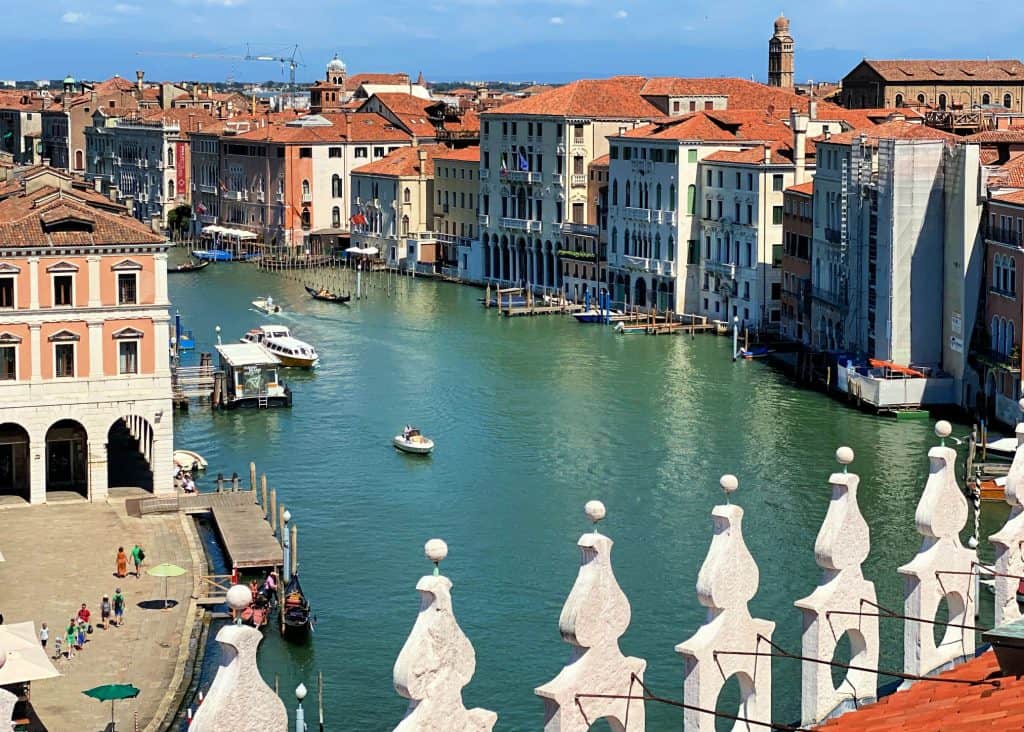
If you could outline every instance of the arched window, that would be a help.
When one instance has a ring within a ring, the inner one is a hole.
[[[672,235],[669,235],[667,243],[666,259],[669,261],[674,261],[674,239]]]
[[[408,204],[411,202],[411,191],[407,186],[403,192],[403,203]]]
[[[659,182],[656,187],[656,196],[655,209],[662,210],[662,187]]]
[[[986,93],[982,95],[982,105],[990,105],[991,103],[991,95],[988,93]]]
[[[947,103],[947,98],[946,94],[939,94],[938,99],[938,105],[940,110],[946,109]]]
[[[308,230],[310,227],[310,213],[309,209],[302,210],[301,219],[301,225],[303,229]]]
[[[167,182],[166,195],[167,200],[173,199],[175,194],[174,180],[170,178]]]
[[[628,180],[625,185],[625,195],[624,204],[627,208],[631,206],[631,184]]]
[[[402,219],[402,236],[409,236],[409,225],[410,221],[408,216],[406,214]]]
[[[653,255],[655,259],[661,259],[661,238],[660,233],[656,233],[654,243],[654,255]]]
[[[340,228],[340,220],[341,216],[339,207],[336,206],[332,208],[332,228]]]
[[[611,234],[611,253],[617,253],[618,237],[617,228],[613,228]]]
[[[75,150],[75,166],[76,170],[84,170],[84,158],[82,150]]]
[[[696,186],[692,184],[688,186],[687,193],[687,214],[695,214]]]
[[[669,202],[668,200],[669,207],[669,211],[676,211],[676,192],[675,183],[669,185]]]
[[[904,98],[902,94],[896,94],[895,99],[895,107],[902,107],[904,102]]]
[[[1007,321],[1005,350],[1004,352],[1007,356],[1011,355],[1014,349],[1014,324],[1012,320]]]
[[[337,198],[342,197],[342,183],[341,178],[337,173],[332,176],[332,197]]]
[[[173,146],[169,146],[167,150],[167,162],[170,166],[175,164],[175,154]]]
[[[618,203],[618,186],[617,179],[612,181],[612,205],[617,207]]]
[[[999,345],[999,320],[998,316],[993,316],[990,328],[990,347],[992,351],[998,351]]]
[[[1007,291],[1011,294],[1016,294],[1015,271],[1015,259],[1008,257],[1005,263],[1005,270],[1007,274]]]
[[[1012,95],[1008,93],[1003,95],[1003,106],[1008,109],[1012,108]]]
[[[307,197],[310,193],[310,185],[308,180],[304,179],[302,182],[302,194]]]
[[[631,255],[630,244],[630,233],[628,229],[624,231],[623,242],[623,254],[627,256]]]
[[[753,267],[752,254],[752,243],[748,241],[745,244],[745,266],[749,267]]]
[[[926,98],[924,94],[919,94],[917,97],[917,101],[920,105],[924,105],[926,101]]]

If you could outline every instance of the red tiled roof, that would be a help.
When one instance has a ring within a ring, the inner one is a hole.
[[[19,90],[0,90],[0,109],[35,111],[40,111],[46,102],[44,98],[39,96],[34,92]]]
[[[444,126],[445,130],[456,132],[460,131],[465,132],[480,132],[480,121],[478,113],[475,110],[467,109],[462,114],[457,121],[445,121]]]
[[[842,133],[833,135],[827,140],[822,136],[814,139],[819,143],[826,142],[834,144],[850,144],[863,135],[867,138],[869,144],[876,144],[879,139],[913,140],[938,140],[953,141],[961,139],[955,135],[923,125],[904,121],[890,121],[872,127],[857,129]]]
[[[1016,59],[998,60],[870,60],[866,59],[862,62],[888,82],[930,82],[971,81],[979,83],[987,81],[1009,81],[1024,83],[1024,63]]]
[[[150,122],[161,122],[165,124],[177,123],[185,136],[190,132],[208,129],[224,122],[206,111],[192,108],[169,108],[142,112],[140,116],[142,120]]]
[[[990,199],[992,202],[1003,203],[1024,206],[1024,189],[994,196]]]
[[[458,149],[446,149],[434,155],[436,159],[465,161],[468,162],[480,162],[480,149],[477,145]]]
[[[115,76],[103,81],[93,84],[93,90],[100,94],[111,92],[131,92],[136,89],[135,83],[119,76]]]
[[[397,149],[382,159],[354,169],[352,174],[378,175],[396,177],[414,177],[420,174],[420,165],[419,156],[422,151],[427,155],[422,173],[427,177],[434,177],[434,158],[440,153],[447,153],[449,149],[439,145],[421,145],[416,147],[406,147]]]
[[[409,84],[410,80],[408,74],[404,73],[362,73],[350,76],[345,79],[344,88],[347,91],[356,91],[362,84],[396,85]]]
[[[1019,153],[991,172],[988,178],[988,186],[993,187],[1024,188],[1024,153]]]
[[[733,151],[718,151],[703,158],[703,162],[718,162],[733,163],[754,164],[763,162],[765,155],[765,145],[759,145],[754,147],[743,150]]]
[[[811,180],[803,183],[790,186],[785,189],[785,192],[791,192],[803,195],[813,195],[813,180]]]
[[[410,94],[395,92],[382,92],[373,94],[371,98],[376,98],[391,111],[396,114],[415,114],[426,115],[426,110],[439,103],[435,100],[423,99]]]
[[[234,139],[286,143],[297,143],[386,142],[408,142],[411,136],[405,131],[398,128],[380,115],[373,113],[342,113],[319,115],[332,123],[331,126],[307,126],[267,125],[233,136]]]
[[[924,119],[924,114],[915,109],[907,107],[902,107],[898,108],[864,108],[855,110],[869,117],[883,120],[894,114],[900,114],[909,119]]]
[[[986,166],[994,164],[998,162],[1001,156],[997,150],[990,148],[981,148],[979,157],[981,164]]]
[[[956,730],[983,730],[994,732],[1024,729],[1024,679],[1010,676],[999,677],[1000,686],[943,683],[924,680],[915,682],[910,688],[887,696],[876,702],[828,721],[816,728],[827,732],[848,730],[859,732],[949,732]],[[941,674],[937,678],[969,680],[985,679],[1000,671],[993,652],[989,650],[980,656]]]
[[[0,201],[0,248],[16,246],[67,246],[125,244],[160,244],[166,240],[130,216],[114,214],[90,204],[78,189],[70,191],[44,186],[28,194],[15,195]],[[60,224],[64,221],[78,222],[75,226],[65,227]]]
[[[488,111],[484,114],[523,115],[572,116],[612,119],[630,119],[659,117],[661,113],[653,104],[640,95],[646,80],[642,77],[614,77],[607,79],[588,79],[580,80],[522,99],[517,100]]]
[[[964,138],[965,140],[982,144],[999,144],[997,143],[1019,144],[1024,143],[1024,127],[1011,127],[1003,129],[988,130],[970,135]]]
[[[610,154],[605,154],[591,161],[589,167],[593,168],[596,167],[609,167],[610,163]]]

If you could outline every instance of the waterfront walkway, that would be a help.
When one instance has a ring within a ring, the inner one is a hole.
[[[175,513],[132,518],[125,511],[124,500],[112,500],[109,504],[79,502],[0,509],[0,548],[6,561],[0,564],[0,609],[6,622],[47,622],[51,632],[50,648],[84,601],[89,605],[95,630],[86,645],[73,659],[54,662],[62,677],[32,683],[32,703],[40,719],[50,732],[100,732],[110,724],[110,705],[84,696],[81,691],[107,683],[132,683],[142,691],[136,699],[116,703],[117,729],[131,729],[136,713],[140,730],[154,729],[173,708],[188,653],[189,638],[197,615],[192,596],[194,588],[194,561],[202,555],[188,516]],[[121,579],[114,577],[116,549],[122,544],[128,552],[139,541],[147,553],[144,567],[169,562],[187,569],[186,575],[166,581],[172,608],[163,610],[164,580],[146,575]],[[125,625],[104,630],[98,627],[100,598],[120,586],[126,598]]]

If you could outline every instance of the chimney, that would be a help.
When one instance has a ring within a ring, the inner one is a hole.
[[[826,141],[830,140],[831,136],[831,132],[827,127],[825,130],[824,137]]]
[[[119,194],[120,193],[119,188],[115,186],[111,186],[108,191],[108,197],[111,201],[116,203],[118,202]]]
[[[795,174],[795,184],[800,184],[804,182],[806,177],[806,140],[809,121],[809,117],[792,109],[790,117],[790,125],[793,132],[793,143]]]
[[[102,194],[102,180],[100,177],[96,177],[93,182],[94,184],[94,188],[95,192]]]
[[[140,96],[142,95],[144,87],[144,70],[137,70],[136,75],[137,79],[136,88]]]
[[[808,110],[808,115],[811,120],[817,120],[817,101],[813,98],[809,101]]]
[[[191,95],[193,102],[197,102],[199,95],[199,85],[197,82],[192,84]]]
[[[764,165],[771,165],[771,145],[764,145]]]
[[[50,165],[50,158],[46,157],[41,158],[41,163],[43,167],[49,167]]]

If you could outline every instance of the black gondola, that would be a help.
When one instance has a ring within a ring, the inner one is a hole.
[[[198,271],[212,264],[210,260],[196,262],[191,259],[189,262],[180,264],[175,267],[168,268],[168,273],[180,273]]]
[[[334,294],[325,289],[317,289],[304,284],[305,289],[310,296],[317,300],[339,303],[344,304],[349,302],[351,298],[351,294],[344,295]]]
[[[312,629],[312,619],[309,602],[303,592],[297,574],[291,577],[284,590],[282,603],[280,607],[280,622],[281,632],[284,637],[290,639],[304,639]]]

